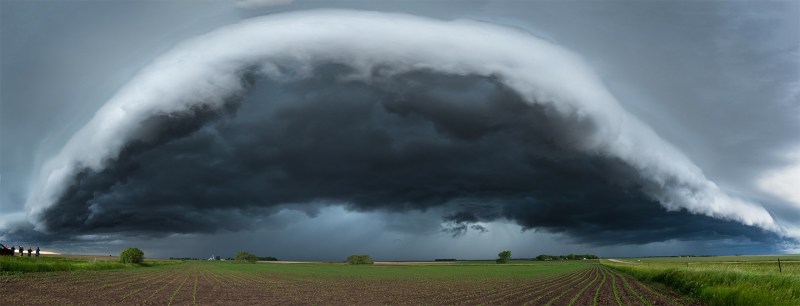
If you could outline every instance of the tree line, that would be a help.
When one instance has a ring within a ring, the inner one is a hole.
[[[542,261],[555,260],[582,260],[595,259],[599,259],[599,257],[595,255],[591,254],[579,254],[557,255],[551,255],[543,254],[534,258],[534,260]]]

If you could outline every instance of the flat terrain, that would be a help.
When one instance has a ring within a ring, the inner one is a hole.
[[[190,261],[178,264],[126,269],[95,271],[91,270],[23,273],[0,275],[0,300],[28,304],[223,304],[228,305],[251,304],[406,304],[565,305],[629,305],[636,304],[669,305],[696,304],[667,289],[645,285],[628,276],[599,264],[595,261],[539,262],[522,261],[505,265],[474,262],[466,264],[390,265],[381,264],[357,266],[333,263],[276,264],[269,263],[241,264],[229,262]]]

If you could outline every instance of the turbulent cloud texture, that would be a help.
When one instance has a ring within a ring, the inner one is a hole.
[[[580,59],[568,51],[522,31],[472,21],[442,21],[397,14],[345,11],[315,11],[263,17],[229,26],[181,44],[143,70],[121,90],[41,170],[40,176],[26,204],[37,230],[79,235],[92,232],[149,234],[209,232],[244,229],[283,206],[342,204],[353,210],[408,211],[442,207],[453,213],[446,216],[454,236],[468,229],[487,231],[477,222],[508,218],[525,227],[568,233],[580,241],[644,243],[674,237],[762,235],[721,220],[734,221],[784,235],[784,230],[761,205],[726,194],[682,153],[622,107]]]

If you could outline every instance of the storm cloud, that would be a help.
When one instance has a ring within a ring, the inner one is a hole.
[[[120,91],[44,167],[26,205],[37,230],[70,235],[109,233],[156,236],[171,233],[206,233],[253,228],[260,218],[286,207],[342,205],[353,211],[424,211],[435,208],[449,211],[443,221],[451,222],[454,237],[467,230],[487,231],[479,222],[508,219],[526,228],[567,234],[582,243],[644,243],[679,238],[747,236],[758,241],[774,235],[793,235],[759,204],[726,194],[681,152],[621,106],[577,55],[522,31],[471,21],[441,21],[404,15],[346,11],[314,11],[261,18],[230,26],[181,44],[149,66]]]

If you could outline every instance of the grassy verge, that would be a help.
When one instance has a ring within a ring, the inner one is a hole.
[[[793,273],[764,272],[755,263],[752,268],[745,264],[739,264],[728,267],[722,267],[716,263],[693,262],[684,267],[679,267],[670,263],[642,264],[635,264],[615,263],[603,259],[603,264],[617,270],[628,274],[640,280],[662,283],[682,293],[698,299],[704,303],[711,305],[800,305],[800,275]]]
[[[20,257],[2,256],[0,259],[0,274],[8,274],[38,272],[65,271],[122,269],[141,267],[156,266],[173,263],[166,261],[146,261],[142,265],[126,264],[121,263],[116,260],[85,258],[44,257]]]

